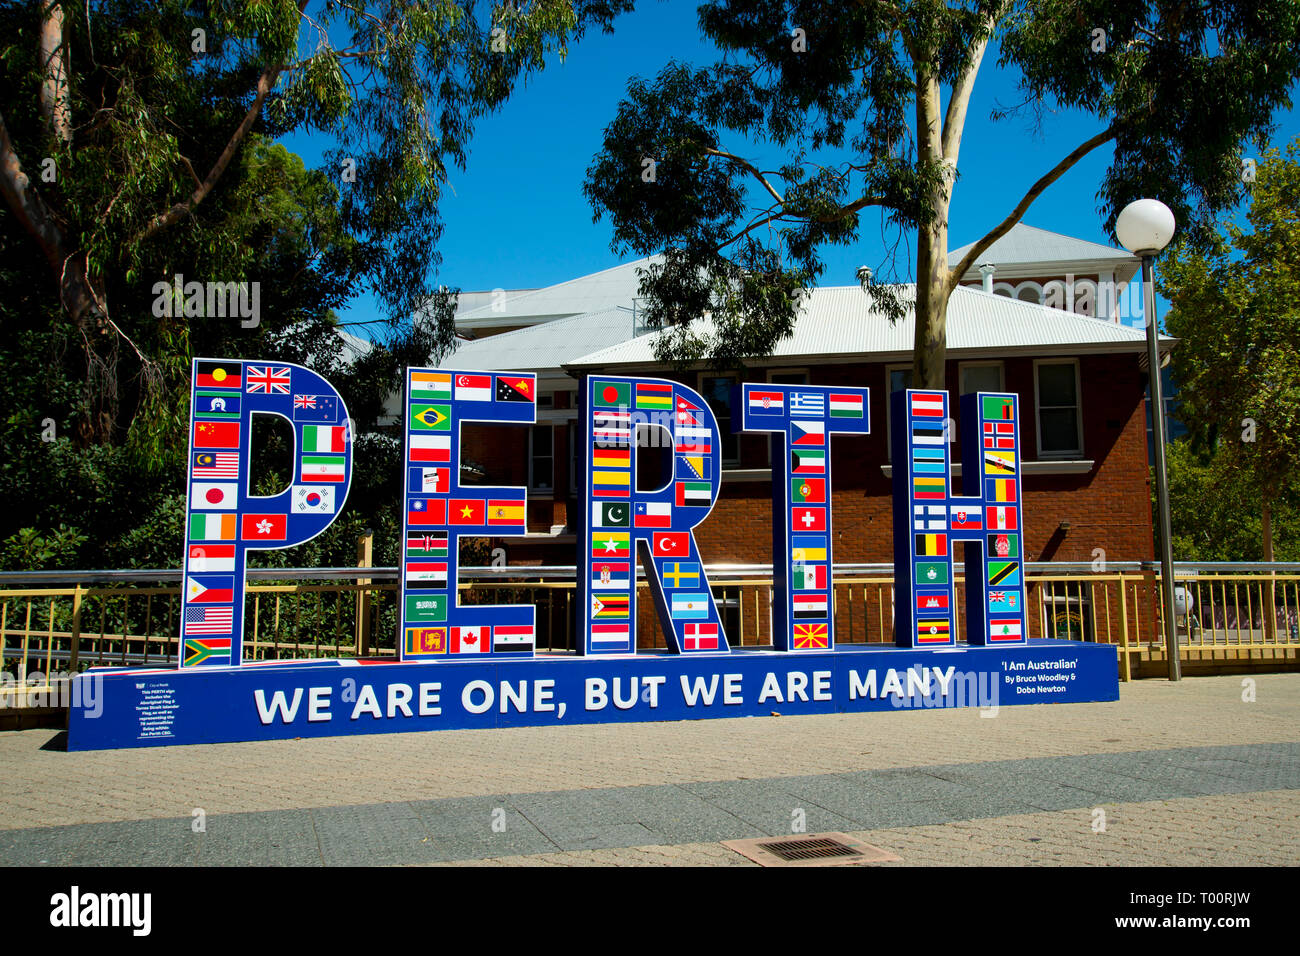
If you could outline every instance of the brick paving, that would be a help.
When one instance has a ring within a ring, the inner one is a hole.
[[[754,789],[741,795],[791,812],[780,778],[799,778],[798,787],[860,785],[858,774],[926,768],[925,778],[965,794],[930,820],[923,815],[881,823],[828,811],[825,829],[841,829],[897,852],[908,863],[1086,862],[1098,863],[1298,862],[1296,748],[1300,741],[1300,675],[1257,675],[1254,702],[1244,702],[1242,677],[1192,678],[1182,682],[1146,681],[1123,686],[1117,703],[1003,707],[991,718],[974,709],[446,732],[76,753],[53,749],[49,730],[0,733],[0,831],[37,831],[70,860],[107,863],[128,846],[131,862],[238,862],[260,832],[274,854],[262,862],[436,862],[437,852],[412,852],[409,841],[441,840],[440,826],[470,827],[467,817],[438,816],[440,801],[469,801],[482,812],[471,832],[454,833],[458,858],[507,863],[747,863],[712,840],[789,831],[784,822],[740,814],[740,832],[691,836],[690,826],[675,831],[668,846],[633,810],[670,786],[726,809],[726,785],[749,781]],[[1079,792],[1063,802],[1041,787],[1026,795],[1008,761],[1087,757],[1066,765]],[[621,811],[587,847],[564,815],[581,820],[589,790],[622,795]],[[524,795],[543,804],[555,794],[554,817],[505,828],[517,845],[496,838],[485,820],[494,808],[517,806]],[[0,862],[26,861],[37,833],[0,841]],[[202,839],[159,835],[188,827],[194,808],[204,809],[210,826]],[[1091,802],[1106,798],[1107,832],[1091,832]],[[1164,762],[1160,781],[1131,776],[1135,767]],[[884,794],[875,806],[901,807],[900,794]],[[1096,762],[1104,758],[1130,761],[1121,768]],[[977,778],[983,802],[968,797]],[[246,833],[217,825],[237,820]]]

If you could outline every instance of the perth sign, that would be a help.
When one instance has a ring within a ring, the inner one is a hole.
[[[951,417],[946,391],[909,389],[891,403],[896,647],[837,645],[834,612],[834,546],[830,441],[870,432],[867,388],[742,383],[732,393],[734,430],[769,435],[772,443],[772,649],[735,648],[728,639],[694,532],[717,500],[722,480],[719,425],[703,395],[680,383],[649,377],[587,376],[579,411],[585,476],[577,517],[575,655],[538,655],[533,605],[462,605],[457,596],[458,538],[525,534],[526,488],[461,484],[461,436],[464,423],[532,424],[537,420],[535,374],[411,367],[406,374],[404,520],[396,659],[252,662],[243,660],[245,567],[249,551],[292,547],[318,536],[343,509],[352,474],[352,446],[345,401],[324,377],[284,362],[196,359],[193,372],[179,668],[174,670],[96,669],[76,679],[100,683],[96,709],[72,708],[68,746],[81,749],[436,729],[758,715],[823,713],[928,706],[971,706],[1117,699],[1117,666],[1110,646],[1027,637],[1018,398],[1015,394],[977,393],[961,399],[962,495],[951,489]],[[253,496],[248,485],[253,415],[278,415],[292,424],[296,442],[293,482],[276,496]],[[667,652],[637,651],[638,561],[667,641]],[[671,475],[659,489],[638,487],[638,453],[671,451]],[[965,643],[956,642],[955,544],[964,544]]]

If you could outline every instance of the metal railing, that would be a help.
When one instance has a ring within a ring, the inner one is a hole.
[[[182,589],[179,570],[0,573],[0,694],[39,689],[54,674],[80,671],[89,666],[176,666]],[[396,657],[399,583],[397,568],[354,567],[314,569],[250,569],[245,604],[244,659],[263,660],[361,656]],[[1087,563],[1026,563],[1026,595],[1029,636],[1090,641],[1116,646],[1122,679],[1132,678],[1132,658],[1161,643],[1158,570],[1151,562],[1108,563],[1100,572]],[[1183,600],[1177,623],[1182,649],[1300,647],[1300,564],[1177,564],[1174,577]],[[576,582],[573,566],[502,567],[460,569],[458,589],[461,604],[527,603],[536,606],[538,651],[573,652]],[[837,564],[833,610],[838,645],[892,644],[893,640],[893,567],[885,564]],[[706,568],[729,640],[739,647],[771,644],[772,568],[767,565],[717,565]],[[638,629],[643,648],[666,646],[650,600],[638,601]],[[965,631],[965,580],[957,576],[957,640]]]

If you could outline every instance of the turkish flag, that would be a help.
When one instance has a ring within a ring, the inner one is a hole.
[[[675,557],[684,557],[690,554],[689,532],[665,532],[663,533],[654,533],[652,541],[652,552],[654,556]]]

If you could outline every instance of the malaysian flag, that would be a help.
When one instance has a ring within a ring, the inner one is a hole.
[[[194,454],[192,477],[196,479],[234,479],[239,477],[239,467],[240,457],[238,452],[199,452]]]
[[[185,607],[185,633],[189,635],[210,634],[232,634],[233,608],[229,606],[222,607]]]

